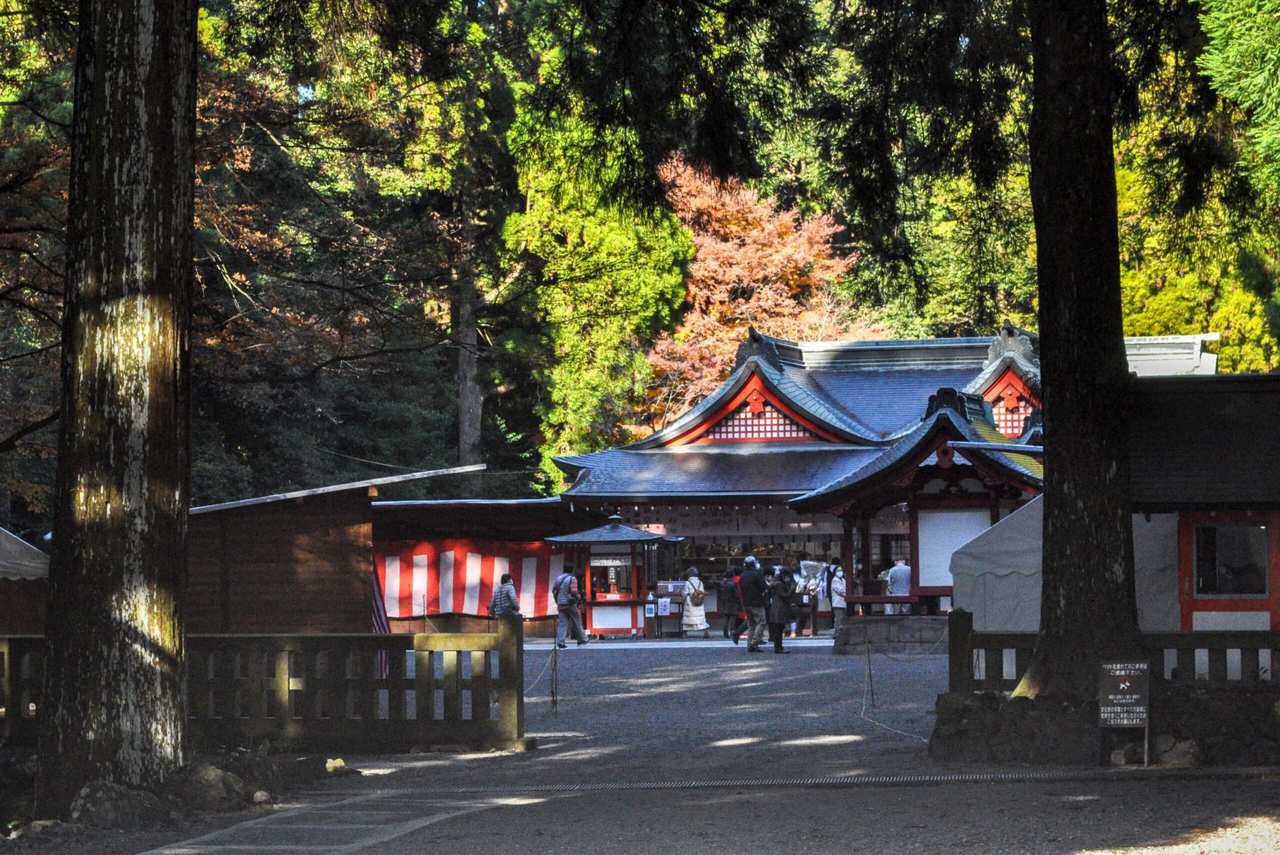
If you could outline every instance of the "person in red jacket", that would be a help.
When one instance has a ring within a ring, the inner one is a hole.
[[[717,609],[724,619],[724,623],[722,633],[725,638],[732,638],[735,644],[739,643],[741,632],[741,626],[745,619],[745,613],[741,606],[741,597],[739,591],[740,571],[731,571],[722,578],[718,588]]]

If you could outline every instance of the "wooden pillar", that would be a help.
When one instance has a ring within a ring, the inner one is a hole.
[[[854,522],[852,518],[846,515],[841,517],[842,529],[840,552],[840,562],[850,580],[853,578],[854,564],[855,559],[853,534],[854,530]]]
[[[911,591],[913,595],[917,593],[917,589],[920,585],[920,575],[922,571],[920,564],[920,536],[919,513],[914,503],[909,503],[910,561],[912,570],[911,579]]]
[[[871,565],[872,552],[871,547],[871,513],[864,513],[859,519],[859,537],[860,559],[862,566],[862,576],[864,584],[864,592],[870,592],[870,584],[875,578],[875,572]]]
[[[954,609],[948,619],[949,671],[949,692],[967,692],[972,690],[973,686],[971,639],[973,623],[972,614],[962,609]]]

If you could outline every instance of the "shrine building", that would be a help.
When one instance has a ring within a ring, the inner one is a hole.
[[[786,558],[832,559],[869,580],[901,557],[913,567],[912,595],[929,608],[948,607],[952,588],[949,564],[952,551],[1039,494],[1042,483],[1041,459],[1017,448],[1039,442],[1040,378],[1036,336],[1006,324],[996,336],[924,340],[797,343],[752,332],[740,348],[734,371],[717,390],[665,428],[634,444],[555,460],[571,482],[560,499],[576,508],[621,515],[626,524],[682,540],[683,558],[713,577],[751,552],[768,564]],[[1215,374],[1217,357],[1204,348],[1217,334],[1125,339],[1130,368],[1138,376]],[[624,578],[614,595],[641,597],[653,580]],[[951,442],[978,443],[980,447],[954,450]]]

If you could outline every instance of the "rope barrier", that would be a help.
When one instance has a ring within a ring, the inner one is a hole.
[[[551,673],[550,692],[550,698],[551,708],[554,713],[558,712],[558,665],[559,647],[557,646],[552,648],[550,660]]]
[[[526,695],[533,690],[547,673],[550,667],[552,657],[549,657],[547,662],[539,674],[534,681],[524,688]]]
[[[893,727],[883,723],[867,715],[868,704],[873,710],[875,706],[873,675],[871,663],[870,639],[864,639],[865,661],[865,672],[864,689],[861,709],[859,713],[859,717],[874,725],[890,732],[928,744],[928,739]]]

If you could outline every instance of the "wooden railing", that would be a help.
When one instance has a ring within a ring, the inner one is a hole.
[[[1143,634],[1142,644],[1150,658],[1152,676],[1176,683],[1198,683],[1226,688],[1255,686],[1261,684],[1280,685],[1276,671],[1280,664],[1280,634],[1257,631],[1215,631],[1187,633]],[[1015,687],[1028,666],[1037,638],[1035,633],[993,633],[972,631],[972,614],[957,609],[951,615],[949,623],[949,685],[951,691],[1010,691]]]
[[[263,740],[298,748],[355,751],[391,751],[445,744],[500,748],[518,743],[524,734],[522,630],[519,621],[494,621],[495,632],[406,635],[189,635],[186,647],[189,738],[194,748],[260,744]],[[0,694],[23,701],[22,710],[6,709],[4,722],[14,743],[33,743],[41,680],[42,638],[0,640],[0,653],[8,652],[0,678]]]

